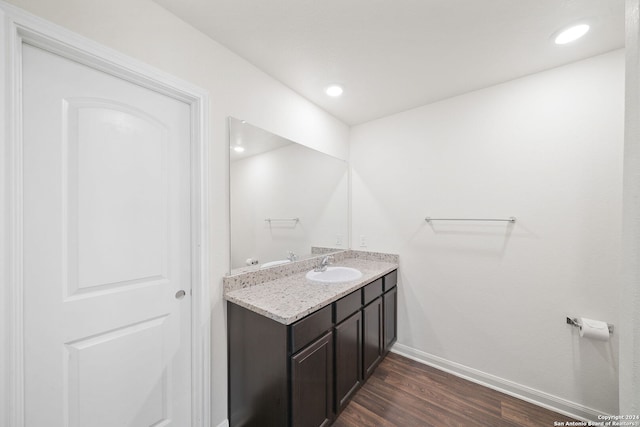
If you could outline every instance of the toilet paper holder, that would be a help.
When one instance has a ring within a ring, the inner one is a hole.
[[[574,318],[566,317],[566,323],[578,328],[582,326],[578,318]],[[612,335],[614,331],[614,325],[610,324],[607,324],[609,332]]]

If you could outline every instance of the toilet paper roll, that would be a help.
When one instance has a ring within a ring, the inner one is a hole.
[[[610,337],[607,323],[602,321],[585,318],[580,318],[580,336],[582,337],[600,341],[608,341]]]

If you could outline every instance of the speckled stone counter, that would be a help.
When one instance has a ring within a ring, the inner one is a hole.
[[[229,301],[284,324],[290,324],[398,268],[398,255],[369,253],[360,251],[346,251],[337,256],[333,266],[342,266],[356,268],[362,272],[362,277],[355,281],[333,284],[324,284],[311,281],[305,278],[307,268],[302,272],[298,272],[271,280],[262,282],[257,278],[253,284],[250,279],[233,276],[225,281],[225,299]]]

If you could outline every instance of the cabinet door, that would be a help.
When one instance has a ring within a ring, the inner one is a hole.
[[[383,352],[383,308],[382,297],[378,297],[363,309],[363,375],[364,379],[368,378],[382,358]]]
[[[384,350],[385,354],[389,351],[391,346],[397,340],[397,287],[395,287],[383,295],[384,314]]]
[[[228,301],[227,305],[228,345],[228,396],[229,426],[234,427],[285,427],[289,421],[289,369],[287,347],[288,330],[287,326]]]
[[[359,311],[335,327],[335,351],[336,357],[335,362],[336,380],[336,413],[340,411],[348,402],[350,398],[357,389],[360,383],[362,370],[361,365],[362,331],[362,313]]]
[[[333,332],[329,332],[321,337],[291,358],[292,382],[292,427],[317,427],[330,425],[333,417]]]

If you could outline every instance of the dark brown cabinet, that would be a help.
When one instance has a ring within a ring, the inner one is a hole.
[[[274,426],[289,426],[289,400],[287,326],[235,304],[227,302],[228,352],[228,415],[231,426],[255,427]]]
[[[397,296],[397,273],[393,271],[290,325],[286,325],[230,302],[227,303],[228,330],[229,407],[228,405],[230,427],[250,426],[269,427],[328,427],[388,351],[396,336]]]
[[[382,298],[378,297],[363,309],[363,376],[366,380],[375,369],[378,363],[382,360],[383,352],[383,313]]]
[[[335,340],[335,359],[336,363],[335,368],[336,384],[335,409],[337,413],[344,408],[361,383],[362,349],[362,315],[360,311],[357,312],[336,326],[334,334]]]
[[[324,427],[331,424],[333,417],[333,379],[334,375],[333,366],[333,332],[330,331],[291,358],[292,422],[294,426],[307,427]]]
[[[383,295],[384,319],[384,354],[388,353],[392,345],[397,339],[397,287],[393,287]]]

